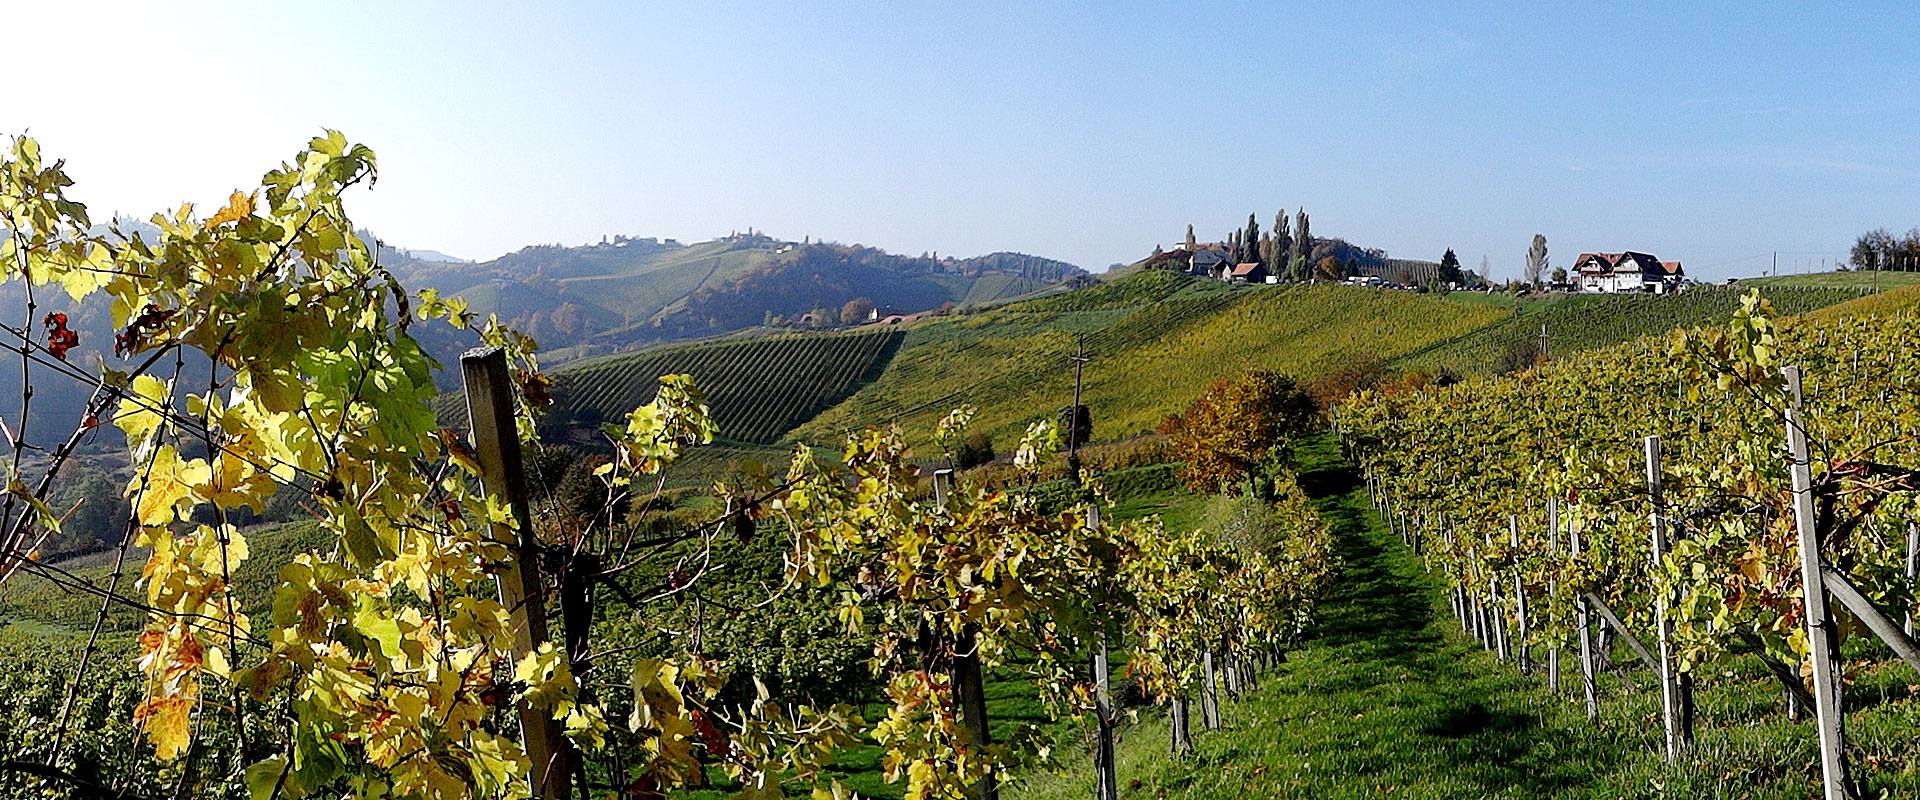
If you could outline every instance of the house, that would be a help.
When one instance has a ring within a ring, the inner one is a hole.
[[[1221,269],[1230,265],[1230,259],[1224,249],[1218,249],[1202,246],[1193,252],[1188,262],[1188,272],[1193,275],[1218,278]]]
[[[1670,293],[1679,291],[1684,279],[1684,271],[1679,261],[1661,261],[1649,254],[1632,251],[1624,251],[1619,253],[1582,253],[1576,261],[1573,270],[1579,290],[1585,292],[1610,293]]]
[[[1268,273],[1262,264],[1255,262],[1246,262],[1234,266],[1223,279],[1236,283],[1245,283],[1262,284],[1267,282]]]

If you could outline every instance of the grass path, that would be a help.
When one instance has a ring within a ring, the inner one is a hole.
[[[1197,752],[1185,760],[1167,756],[1165,722],[1147,712],[1119,744],[1118,766],[1123,798],[1338,798],[1731,797],[1709,769],[1665,767],[1655,753],[1659,723],[1644,724],[1649,693],[1619,700],[1599,725],[1589,724],[1573,695],[1555,696],[1540,678],[1522,678],[1462,635],[1440,598],[1439,586],[1375,515],[1359,482],[1330,440],[1319,440],[1305,450],[1302,483],[1337,534],[1345,570],[1309,639],[1247,696],[1223,706],[1224,730],[1196,732]],[[1092,774],[1075,755],[1067,757],[1075,768],[1066,775],[1032,777],[1008,793],[1015,800],[1090,799]]]

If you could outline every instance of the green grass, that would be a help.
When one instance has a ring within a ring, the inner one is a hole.
[[[1549,692],[1543,677],[1522,677],[1463,634],[1440,595],[1440,586],[1369,508],[1363,489],[1323,438],[1303,454],[1310,469],[1301,480],[1339,536],[1345,568],[1312,636],[1242,701],[1223,704],[1224,730],[1195,730],[1197,753],[1182,759],[1167,755],[1165,721],[1153,712],[1123,731],[1116,762],[1123,796],[1162,798],[1666,798],[1817,798],[1817,748],[1810,725],[1784,719],[1779,690],[1751,664],[1733,662],[1702,681],[1697,751],[1680,765],[1667,765],[1662,753],[1657,690],[1645,672],[1629,673],[1639,690],[1625,691],[1616,677],[1603,675],[1601,719],[1588,723],[1576,694],[1578,671],[1572,657],[1563,659],[1563,692]],[[1867,797],[1909,797],[1920,791],[1920,743],[1914,733],[1920,707],[1909,699],[1912,671],[1855,642],[1857,672],[1848,685],[1848,722],[1856,773],[1871,785]],[[1064,775],[1034,775],[1010,788],[1008,800],[1078,800],[1092,795],[1092,771],[1076,753]]]

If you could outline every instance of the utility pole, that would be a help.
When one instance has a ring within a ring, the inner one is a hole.
[[[1084,351],[1084,334],[1077,339],[1075,355],[1069,358],[1074,363],[1075,375],[1075,387],[1072,406],[1069,413],[1068,446],[1069,450],[1068,463],[1070,485],[1077,488],[1080,484],[1080,463],[1077,453],[1079,423],[1083,412],[1081,404],[1083,366],[1089,360]]]

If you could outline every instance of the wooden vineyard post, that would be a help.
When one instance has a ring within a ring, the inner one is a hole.
[[[1514,646],[1519,670],[1522,675],[1531,674],[1532,668],[1531,652],[1527,639],[1530,633],[1527,602],[1524,587],[1524,580],[1522,571],[1517,562],[1514,569],[1513,584],[1516,622],[1515,620],[1517,642]],[[1510,543],[1517,555],[1521,541],[1517,516],[1510,516]]]
[[[1905,577],[1911,585],[1920,569],[1920,523],[1909,521],[1906,527],[1906,546]],[[1915,633],[1914,618],[1910,607],[1904,615],[1903,632],[1911,638]]]
[[[1201,699],[1202,704],[1203,722],[1209,731],[1221,728],[1219,708],[1218,688],[1213,649],[1209,647],[1203,651],[1203,683]]]
[[[1662,591],[1657,594],[1655,602],[1655,617],[1658,676],[1661,686],[1666,755],[1669,761],[1675,761],[1692,743],[1692,725],[1687,702],[1683,699],[1673,653],[1671,625],[1667,617],[1670,600],[1669,592]],[[1668,548],[1663,490],[1661,475],[1662,444],[1659,436],[1647,436],[1644,440],[1645,464],[1651,534],[1652,562],[1651,569],[1657,573]]]
[[[1184,697],[1175,697],[1172,701],[1169,713],[1170,719],[1170,752],[1176,756],[1184,755],[1192,752],[1193,748],[1190,730],[1190,714],[1188,700]]]
[[[967,625],[955,642],[950,663],[950,680],[959,726],[967,732],[971,747],[983,748],[992,744],[984,692],[984,681],[978,653],[977,633],[973,626]],[[939,469],[932,474],[936,505],[944,509],[953,491],[953,469]],[[989,773],[970,788],[972,800],[998,800],[997,779]]]
[[[1793,365],[1782,370],[1788,385],[1789,403],[1785,414],[1794,512],[1803,583],[1803,603],[1820,747],[1824,797],[1828,800],[1843,800],[1852,796],[1844,747],[1844,722],[1836,632],[1828,603],[1821,568],[1807,439],[1802,408],[1802,368]]]
[[[1094,657],[1095,705],[1097,732],[1095,763],[1098,775],[1096,800],[1117,800],[1117,774],[1115,760],[1113,731],[1114,721],[1109,679],[1109,661],[1106,635],[1102,634],[1099,639],[1097,652]]]
[[[1584,595],[1575,598],[1575,623],[1578,631],[1579,655],[1582,677],[1583,696],[1587,713],[1590,720],[1598,718],[1597,693],[1597,668],[1589,608]],[[1569,552],[1572,559],[1577,562],[1582,552],[1581,530],[1571,527],[1568,532],[1569,538]]]
[[[1117,800],[1117,776],[1114,748],[1114,718],[1110,684],[1110,669],[1107,634],[1103,623],[1091,663],[1095,690],[1096,741],[1094,758],[1097,775],[1097,800]],[[1102,513],[1098,504],[1088,504],[1086,511],[1086,525],[1089,530],[1098,530]]]
[[[1549,551],[1551,557],[1557,559],[1560,554],[1558,510],[1558,497],[1548,497],[1548,511]],[[1560,648],[1558,643],[1548,651],[1548,671],[1550,691],[1557,694],[1560,689]],[[1548,599],[1558,598],[1559,594],[1558,570],[1549,578]],[[1550,608],[1549,615],[1553,613]]]
[[[511,616],[512,652],[516,661],[549,641],[537,544],[532,529],[522,461],[514,415],[514,400],[505,352],[499,347],[469,349],[460,358],[475,455],[480,467],[482,486],[486,496],[502,500],[512,509],[513,525],[493,525],[492,539],[512,545],[516,558],[501,566],[496,576],[500,600]],[[544,800],[565,800],[570,794],[569,750],[562,722],[555,719],[551,700],[536,702],[523,699],[516,704],[526,753],[532,765],[529,775],[532,796]]]

